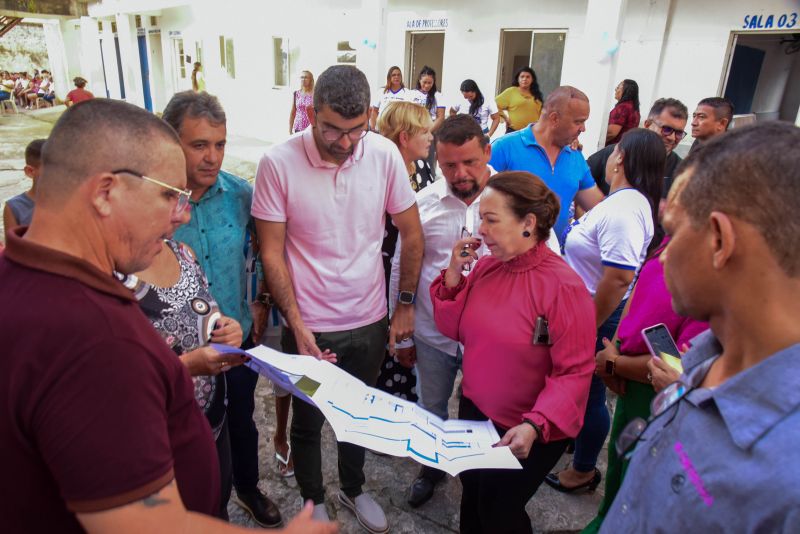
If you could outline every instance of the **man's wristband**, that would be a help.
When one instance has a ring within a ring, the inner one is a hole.
[[[529,419],[525,418],[522,423],[526,423],[533,427],[536,432],[536,437],[533,442],[539,441],[542,437],[542,432],[541,427]]]

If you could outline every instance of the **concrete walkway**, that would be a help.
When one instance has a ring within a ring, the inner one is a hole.
[[[393,533],[449,533],[458,531],[459,517],[460,483],[450,477],[439,487],[433,499],[421,508],[413,509],[406,504],[406,491],[419,467],[412,460],[378,456],[367,452],[365,490],[371,492],[386,511]],[[30,140],[46,136],[64,108],[59,107],[11,115],[0,115],[0,198],[4,205],[5,200],[26,190],[30,184],[23,172],[25,147]],[[261,488],[277,503],[285,518],[293,517],[299,506],[299,493],[295,480],[281,478],[278,474],[271,438],[275,427],[274,405],[270,385],[262,378],[257,388],[255,420],[261,436],[259,453],[260,461]],[[527,506],[535,532],[576,532],[587,524],[594,515],[602,496],[602,486],[593,494],[574,496],[560,494],[543,485]],[[327,424],[323,431],[323,473],[327,485],[328,511],[332,518],[339,521],[341,533],[364,533],[349,511],[343,508],[335,498],[338,490],[335,439]],[[263,141],[229,134],[224,169],[253,181],[258,160],[268,144]],[[255,526],[241,509],[232,503],[229,507],[232,523]],[[605,472],[605,449],[601,457],[600,470]],[[455,414],[455,400],[451,399],[451,414]],[[564,456],[558,466],[567,464],[569,457]]]

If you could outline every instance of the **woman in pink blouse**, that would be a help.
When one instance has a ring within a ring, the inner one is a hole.
[[[443,334],[464,344],[462,394],[458,418],[492,421],[502,438],[498,446],[509,446],[522,465],[523,470],[473,470],[462,473],[461,532],[532,532],[525,505],[563,453],[568,439],[576,436],[581,427],[594,365],[595,316],[592,300],[579,276],[545,244],[559,212],[559,198],[537,177],[525,172],[503,172],[491,177],[481,198],[479,235],[492,253],[478,261],[466,277],[462,269],[477,258],[478,237],[469,237],[456,243],[449,267],[430,285],[436,325]]]

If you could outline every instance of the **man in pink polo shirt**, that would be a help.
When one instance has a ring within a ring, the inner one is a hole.
[[[368,130],[369,88],[365,75],[353,66],[333,66],[323,72],[316,83],[313,109],[307,110],[312,127],[271,148],[259,162],[252,208],[261,245],[261,255],[268,288],[289,326],[282,340],[283,351],[328,358],[335,354],[338,366],[371,386],[376,382],[389,331],[389,344],[411,337],[414,329],[414,302],[421,264],[423,240],[418,211],[402,158],[392,142]],[[320,433],[324,418],[319,410],[294,398],[291,443],[295,464],[295,474],[303,499],[315,501],[314,518],[327,518],[321,466]],[[338,460],[340,484],[339,501],[355,513],[361,525],[372,533],[387,532],[387,520],[379,504],[363,491],[364,449],[348,443],[338,443]],[[398,305],[388,330],[386,294],[381,254],[386,212],[390,214],[402,238]]]

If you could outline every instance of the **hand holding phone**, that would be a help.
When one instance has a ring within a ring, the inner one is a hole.
[[[643,329],[641,332],[647,346],[652,355],[660,359],[675,369],[679,372],[683,372],[681,360],[681,354],[666,325],[662,323]]]

